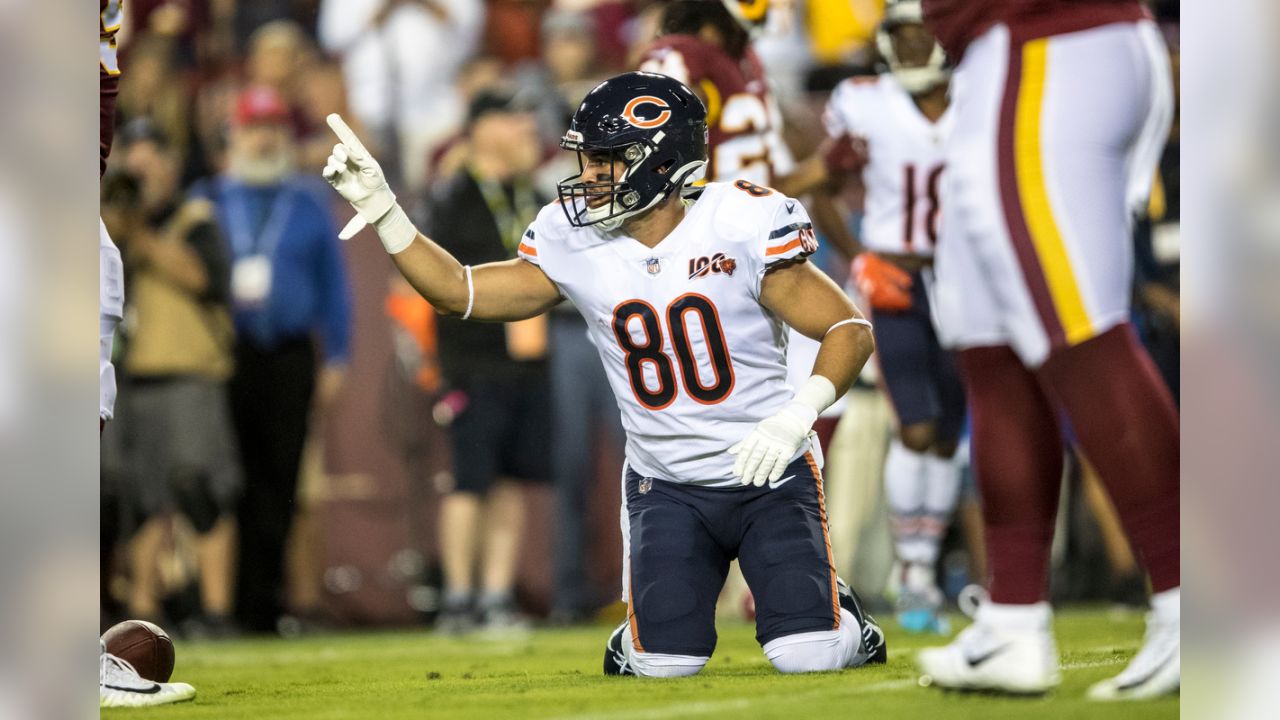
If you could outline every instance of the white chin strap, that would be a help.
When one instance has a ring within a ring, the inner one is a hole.
[[[926,92],[947,82],[950,74],[947,70],[937,67],[926,66],[914,68],[892,68],[893,75],[908,93],[915,95]]]
[[[618,228],[624,220],[631,216],[635,212],[629,212],[623,213],[615,217],[607,219],[603,219],[613,211],[614,202],[607,203],[598,207],[587,206],[585,214],[588,221],[593,225],[607,232],[610,232]]]
[[[596,208],[588,207],[586,213],[588,219],[594,222],[595,226],[606,232],[612,232],[616,230],[627,220],[648,210],[667,196],[665,195],[656,195],[646,205],[619,214],[611,218],[597,221],[596,219],[608,215],[612,212],[614,204],[612,203]]]
[[[882,24],[876,35],[877,47],[893,75],[908,93],[915,95],[926,92],[946,82],[950,76],[950,70],[945,67],[946,61],[945,51],[935,42],[930,58],[925,65],[917,67],[907,67],[901,64],[894,49],[891,35]],[[922,23],[918,4],[913,6],[903,5],[898,7],[899,22],[908,23]]]

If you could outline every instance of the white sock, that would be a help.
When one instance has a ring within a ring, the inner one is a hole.
[[[955,510],[959,495],[961,480],[961,468],[955,457],[945,458],[930,453],[924,456],[923,465],[924,487],[924,506],[927,514],[944,517],[949,520]]]
[[[1043,601],[1032,604],[1002,604],[991,602],[984,602],[979,607],[976,620],[995,626],[1000,629],[1020,633],[1048,632],[1052,619],[1052,608],[1048,602]]]
[[[933,563],[928,564],[918,563],[908,563],[904,570],[903,587],[916,592],[924,592],[936,587],[936,574]]]
[[[637,675],[647,677],[683,677],[697,674],[708,661],[709,657],[690,656],[636,651],[629,631],[622,634],[623,655],[628,659],[628,664]]]
[[[1180,621],[1180,586],[1152,595],[1151,602],[1153,614],[1160,620],[1176,623]]]
[[[795,634],[775,639],[765,644],[763,648],[764,654],[779,671],[785,673],[796,673],[829,671],[863,664],[866,660],[862,652],[862,637],[861,628],[855,617],[847,610],[840,608],[841,620],[839,629]]]
[[[959,464],[950,458],[942,458],[931,453],[921,454],[922,511],[919,518],[918,529],[919,549],[912,560],[930,566],[935,565],[940,553],[940,547],[951,521],[958,498],[961,477]]]
[[[928,546],[919,542],[920,523],[925,507],[925,455],[908,449],[896,438],[891,443],[884,466],[884,479],[887,504],[890,512],[895,548],[898,558],[904,562],[925,562],[928,558],[921,557],[921,553],[927,553]]]

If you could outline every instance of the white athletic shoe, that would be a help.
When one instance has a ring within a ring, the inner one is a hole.
[[[143,679],[128,662],[103,651],[100,654],[100,707],[138,707],[168,704],[190,700],[195,697],[196,691],[191,685],[184,683],[158,683]]]
[[[1155,613],[1148,613],[1144,644],[1126,668],[1118,675],[1093,685],[1088,692],[1089,699],[1108,701],[1146,699],[1177,693],[1180,689],[1180,623],[1178,618],[1162,620],[1157,618]]]
[[[916,659],[922,675],[920,683],[949,689],[997,691],[1014,694],[1044,694],[1060,682],[1058,654],[1049,626],[1050,612],[1048,606],[1021,608],[1017,612],[1043,612],[1043,621],[1016,630],[991,620],[995,612],[990,604],[985,604],[978,609],[975,622],[959,634],[950,645],[923,649]]]

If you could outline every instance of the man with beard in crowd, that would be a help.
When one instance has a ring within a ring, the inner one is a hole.
[[[341,387],[350,347],[351,304],[344,262],[328,206],[295,170],[294,145],[288,106],[274,89],[254,86],[239,96],[231,127],[227,171],[202,189],[215,205],[232,254],[231,292],[237,339],[230,393],[233,418],[242,457],[245,487],[239,510],[240,543],[236,606],[237,621],[249,632],[272,632],[283,611],[285,545],[292,522],[299,467],[313,403],[323,413]],[[317,371],[317,340],[322,350],[323,366]]]

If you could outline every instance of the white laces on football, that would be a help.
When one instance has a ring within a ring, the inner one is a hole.
[[[141,678],[131,663],[105,652],[100,654],[100,684],[107,684],[122,688],[135,688],[142,689],[149,688],[156,683]]]

